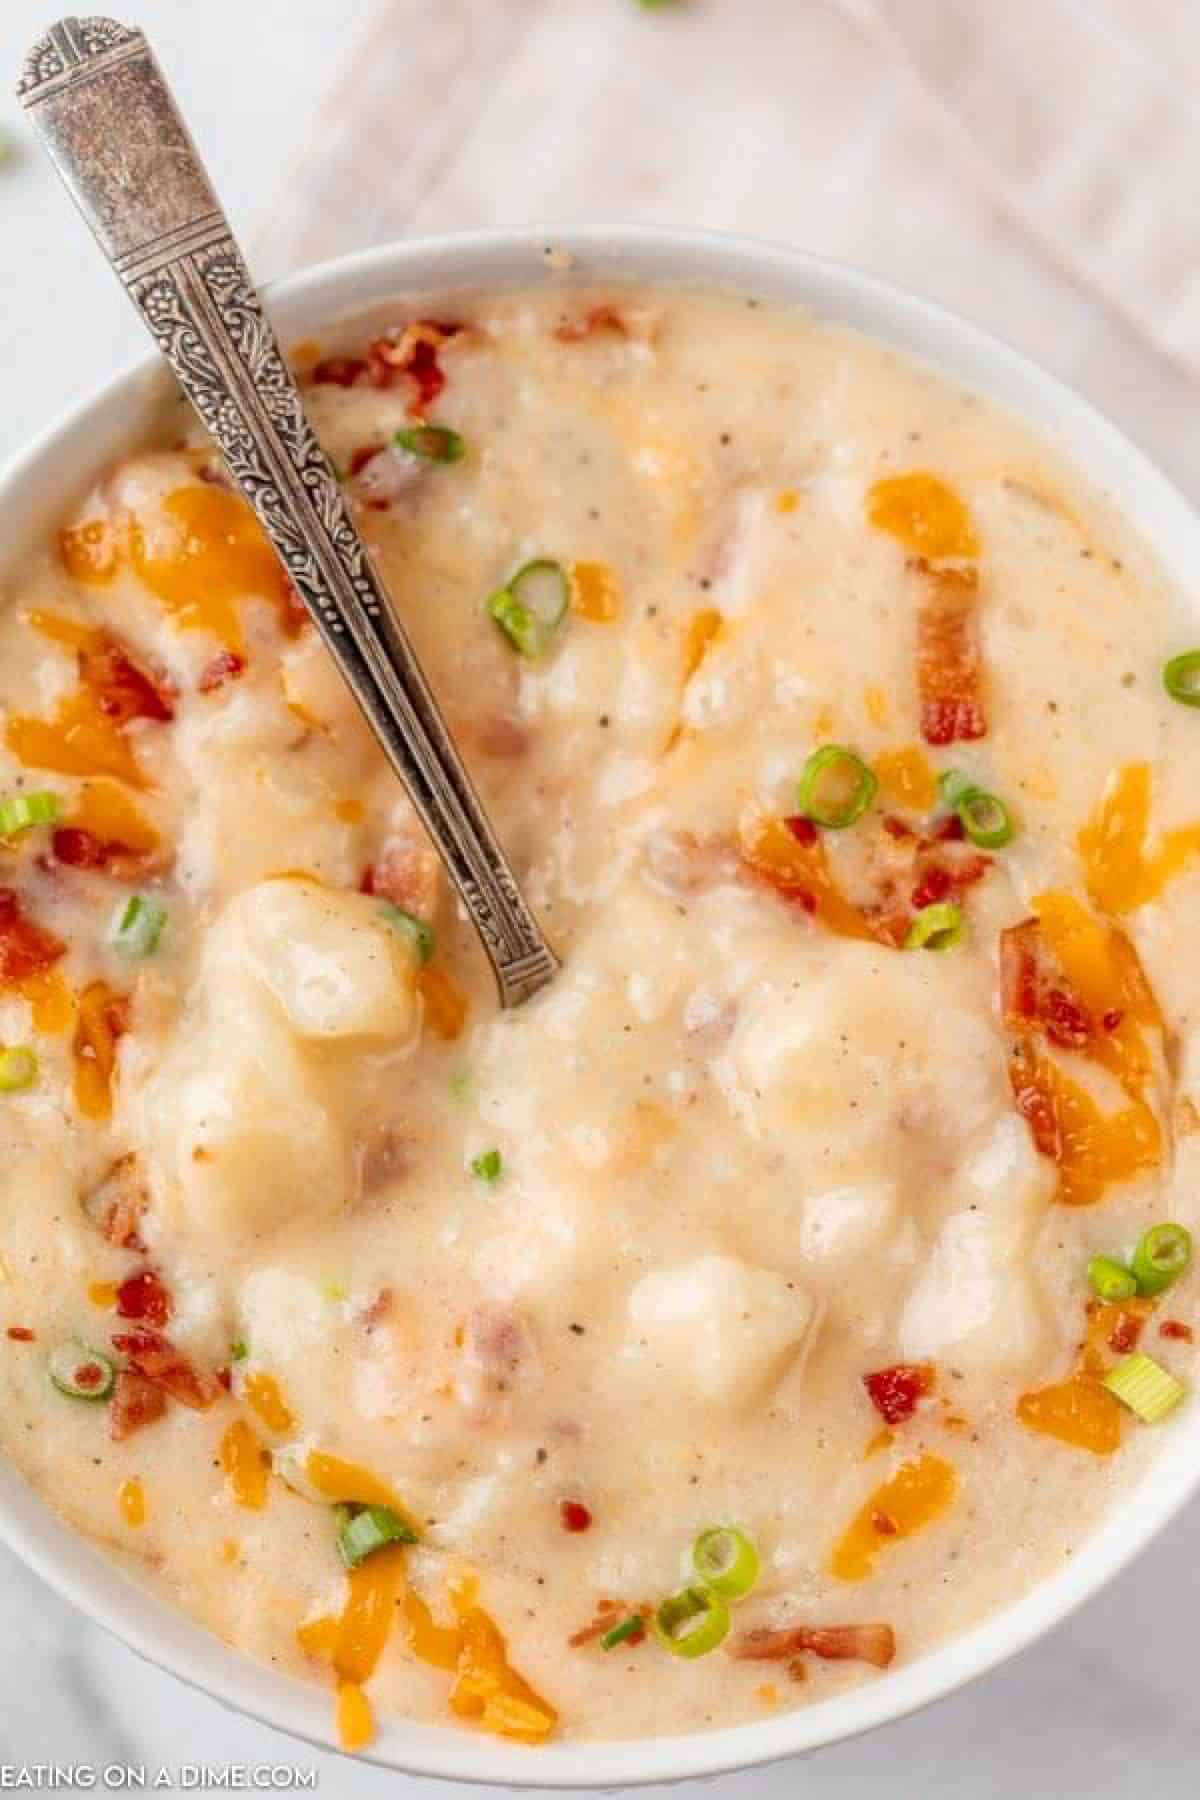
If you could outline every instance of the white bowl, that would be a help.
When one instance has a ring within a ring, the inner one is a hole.
[[[866,275],[783,248],[715,234],[628,228],[560,231],[498,231],[411,242],[358,254],[290,278],[271,289],[271,310],[284,342],[322,333],[341,317],[370,316],[397,298],[419,297],[422,311],[436,311],[446,295],[560,281],[638,281],[716,289],[797,304],[893,345],[1022,416],[1118,502],[1184,588],[1200,565],[1200,519],[1143,455],[1088,405],[1004,344],[934,305]],[[397,1771],[514,1785],[606,1787],[711,1775],[810,1751],[900,1717],[960,1687],[1038,1638],[1092,1594],[1140,1551],[1200,1486],[1200,1407],[1191,1406],[1172,1427],[1147,1475],[1062,1570],[1003,1611],[913,1664],[824,1703],[724,1730],[646,1740],[521,1747],[458,1728],[384,1720],[367,1757]],[[148,1594],[57,1519],[14,1470],[0,1467],[0,1535],[62,1595],[146,1658],[237,1709],[317,1744],[335,1746],[329,1687],[289,1679],[235,1652]],[[170,386],[160,364],[150,359],[111,381],[0,471],[0,579],[111,459],[135,445]],[[550,241],[575,259],[570,277],[548,276],[543,252]]]

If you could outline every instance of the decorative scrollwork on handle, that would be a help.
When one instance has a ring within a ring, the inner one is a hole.
[[[31,50],[25,58],[16,90],[17,96],[25,105],[36,99],[37,91],[88,61],[136,40],[141,34],[109,18],[98,16],[66,18],[54,26]]]
[[[35,50],[22,98],[48,149],[167,361],[260,520],[438,848],[493,964],[504,1005],[517,1004],[547,983],[559,966],[504,856],[407,638],[394,614],[308,418],[256,290],[161,73],[141,35],[105,19],[63,20]],[[94,150],[99,125],[105,155]]]

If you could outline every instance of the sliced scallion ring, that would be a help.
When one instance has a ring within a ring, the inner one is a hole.
[[[1104,1255],[1096,1255],[1087,1264],[1087,1277],[1092,1290],[1104,1302],[1117,1302],[1131,1297],[1138,1292],[1137,1279],[1131,1270],[1114,1259]]]
[[[71,1340],[56,1347],[48,1358],[48,1373],[53,1386],[65,1396],[86,1401],[102,1401],[111,1394],[115,1383],[116,1373],[114,1365],[108,1357],[77,1341]]]
[[[998,797],[982,789],[972,788],[960,796],[956,806],[958,816],[968,837],[976,846],[986,849],[1001,849],[1012,840],[1014,829],[1008,807]]]
[[[1186,1387],[1167,1370],[1144,1353],[1136,1352],[1122,1359],[1104,1379],[1103,1386],[1147,1424],[1157,1423],[1175,1408],[1186,1395]]]
[[[937,902],[922,908],[913,920],[904,941],[904,950],[925,949],[935,951],[946,950],[959,942],[963,934],[963,916],[961,907],[952,902]]]
[[[692,1547],[691,1556],[693,1570],[702,1583],[724,1598],[736,1599],[750,1592],[757,1580],[760,1567],[759,1555],[752,1541],[737,1526],[714,1526],[699,1534]]]
[[[488,613],[520,654],[534,661],[544,654],[567,613],[569,602],[569,583],[562,565],[550,559],[540,558],[526,563],[487,602]]]
[[[943,803],[957,814],[968,838],[981,849],[997,849],[1008,845],[1014,834],[1012,818],[1006,803],[976,784],[962,770],[947,770],[938,777],[938,790]]]
[[[410,1525],[389,1507],[378,1505],[357,1507],[343,1503],[334,1509],[337,1520],[337,1545],[344,1564],[349,1568],[357,1567],[365,1558],[392,1543],[414,1544],[419,1540]]]
[[[119,907],[113,919],[110,939],[115,949],[132,957],[146,957],[157,949],[168,915],[166,905],[156,897],[135,894]]]
[[[384,902],[379,909],[392,927],[408,940],[413,947],[421,964],[427,964],[433,956],[436,945],[436,934],[428,923],[391,902]]]
[[[58,818],[58,797],[53,792],[39,791],[8,796],[0,800],[0,836],[9,837],[29,828],[55,824]]]
[[[864,813],[875,797],[878,783],[874,774],[856,753],[843,746],[830,744],[817,749],[808,758],[801,773],[798,788],[799,811],[825,829],[843,829],[853,824]]]
[[[449,427],[431,424],[423,424],[399,430],[394,435],[395,444],[410,454],[423,460],[444,464],[454,463],[462,459],[466,452],[466,443],[461,435]]]
[[[22,1091],[32,1086],[37,1077],[39,1064],[35,1052],[27,1046],[15,1046],[0,1050],[0,1092],[7,1093]]]
[[[1182,704],[1194,707],[1200,706],[1200,649],[1180,654],[1168,660],[1162,670],[1163,686],[1170,697]]]
[[[1175,1222],[1166,1222],[1150,1228],[1139,1242],[1131,1260],[1131,1268],[1139,1294],[1151,1296],[1161,1293],[1183,1274],[1191,1263],[1192,1241],[1190,1231]]]
[[[938,790],[943,803],[956,811],[960,800],[963,796],[975,790],[976,785],[969,776],[960,770],[953,769],[942,772],[938,778]]]
[[[654,1631],[659,1640],[672,1654],[690,1659],[706,1655],[720,1645],[730,1628],[730,1613],[724,1599],[709,1587],[691,1584],[660,1603],[654,1615]]]

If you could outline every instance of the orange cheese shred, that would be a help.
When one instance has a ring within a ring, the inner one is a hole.
[[[243,1420],[235,1420],[222,1435],[218,1453],[220,1464],[226,1475],[230,1490],[238,1504],[250,1510],[262,1510],[267,1504],[269,1467],[263,1448],[249,1425]]]
[[[1099,908],[1110,915],[1123,915],[1159,897],[1166,885],[1200,855],[1200,825],[1192,824],[1162,834],[1153,855],[1147,849],[1152,788],[1150,767],[1143,763],[1125,765],[1111,777],[1096,811],[1078,834],[1077,845],[1084,868],[1089,895]]]
[[[832,1574],[844,1581],[864,1580],[873,1570],[878,1555],[888,1547],[910,1537],[933,1521],[951,1504],[958,1486],[954,1469],[940,1457],[925,1453],[918,1460],[907,1462],[871,1494],[835,1547],[831,1563]]]

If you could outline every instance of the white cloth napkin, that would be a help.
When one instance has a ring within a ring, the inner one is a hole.
[[[384,0],[328,97],[307,153],[259,241],[261,264],[274,271],[403,234],[487,224],[632,219],[742,230],[782,239],[881,271],[986,323],[1085,390],[1200,498],[1200,104],[1200,4],[1195,0],[684,0],[649,10],[630,0]]]

